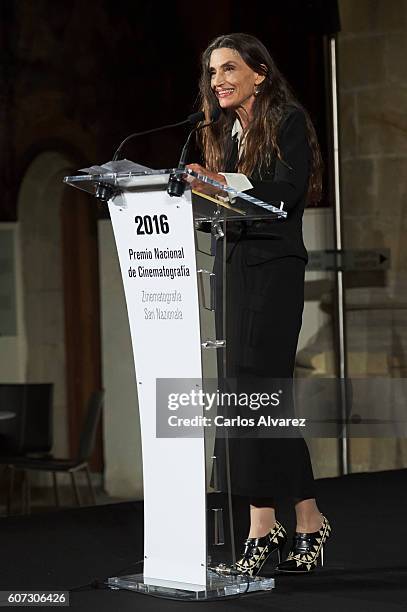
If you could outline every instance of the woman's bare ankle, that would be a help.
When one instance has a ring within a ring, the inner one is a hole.
[[[318,513],[313,516],[307,517],[302,517],[301,520],[297,520],[296,529],[296,533],[313,533],[319,531],[323,523],[323,518],[322,514]]]
[[[276,523],[276,522],[275,518],[272,523],[268,524],[260,523],[262,524],[252,524],[250,527],[249,536],[247,537],[252,538],[258,538],[263,537],[269,534],[270,532],[274,527]]]

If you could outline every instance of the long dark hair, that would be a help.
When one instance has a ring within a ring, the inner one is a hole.
[[[309,115],[296,98],[286,80],[280,72],[265,46],[254,36],[242,32],[219,36],[212,41],[202,55],[202,68],[200,82],[200,104],[208,118],[219,104],[211,86],[210,67],[210,60],[213,50],[221,48],[230,48],[238,52],[246,64],[257,73],[265,76],[253,105],[253,118],[246,131],[245,150],[239,162],[238,171],[251,176],[255,168],[261,172],[266,170],[275,155],[283,161],[277,142],[278,130],[287,110],[288,105],[301,109],[305,115],[309,144],[311,151],[311,166],[307,198],[308,202],[317,202],[321,199],[322,183],[322,159],[315,130]],[[224,109],[220,118],[213,126],[199,132],[206,166],[211,170],[217,172],[225,170],[225,151],[227,151],[231,130],[237,114],[233,111]]]

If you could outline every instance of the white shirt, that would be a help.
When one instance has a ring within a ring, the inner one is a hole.
[[[241,173],[228,173],[220,172],[219,174],[223,175],[227,181],[227,185],[236,190],[237,191],[245,191],[250,189],[254,186],[252,184],[245,174]],[[233,139],[237,135],[238,144],[239,150],[239,159],[242,152],[244,145],[243,129],[240,121],[236,119],[232,128],[232,132],[231,134]],[[231,202],[233,202],[236,198],[228,194]]]

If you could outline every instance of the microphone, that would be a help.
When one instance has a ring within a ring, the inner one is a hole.
[[[189,124],[193,125],[205,119],[205,115],[203,111],[199,111],[188,116],[186,120],[172,124],[165,125],[140,132],[131,134],[124,139],[116,150],[113,157],[112,161],[117,161],[120,153],[126,143],[133,138],[149,134],[171,128]],[[117,190],[115,187],[108,183],[102,181],[97,184],[95,192],[95,197],[101,201],[106,202],[113,197]]]
[[[191,138],[194,133],[216,122],[219,118],[221,114],[221,111],[220,107],[216,107],[211,114],[210,121],[203,125],[196,127],[190,132],[188,136],[185,144],[182,150],[181,156],[179,161],[178,168],[182,169],[185,168],[187,155]]]
[[[172,128],[188,124],[192,124],[193,125],[205,119],[205,115],[203,111],[200,111],[189,115],[186,120],[172,124],[165,125],[140,132],[131,134],[124,139],[116,150],[114,155],[112,161],[117,161],[122,149],[127,142],[133,138]]]
[[[191,130],[183,147],[178,165],[178,169],[184,169],[186,165],[186,160],[192,135],[201,130],[211,125],[217,121],[221,115],[221,108],[218,106],[211,111],[210,121],[206,123],[196,127]],[[178,197],[182,196],[185,190],[185,182],[179,174],[171,174],[168,181],[167,193],[172,197]]]

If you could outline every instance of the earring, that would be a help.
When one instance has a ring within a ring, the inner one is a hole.
[[[256,84],[254,91],[254,95],[257,96],[260,94],[260,87],[257,85]]]

